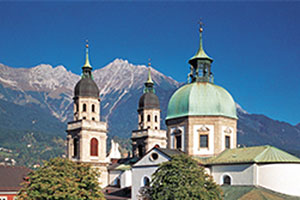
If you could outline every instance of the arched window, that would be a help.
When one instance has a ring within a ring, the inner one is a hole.
[[[77,113],[79,111],[79,107],[78,103],[75,104],[76,110]]]
[[[78,153],[78,138],[74,138],[73,141],[73,157],[77,157]]]
[[[93,122],[95,119],[93,116],[92,118]]]
[[[92,138],[90,144],[90,155],[93,156],[98,156],[98,140],[96,138]]]
[[[150,179],[148,177],[144,177],[143,180],[143,186],[150,186]]]
[[[142,113],[141,118],[141,122],[145,121],[144,120],[144,117]]]
[[[178,129],[177,130],[176,129],[174,133],[175,139],[175,145],[176,149],[180,149],[181,151],[182,145],[182,131]]]
[[[151,116],[149,115],[147,115],[147,121],[150,122],[151,118]]]
[[[86,112],[86,104],[83,104],[83,112]]]
[[[92,104],[92,112],[95,112],[95,106],[96,105]]]
[[[158,120],[157,114],[155,117],[155,122],[159,121]]]
[[[231,180],[230,176],[226,175],[224,176],[223,177],[223,184],[226,185],[231,185]]]

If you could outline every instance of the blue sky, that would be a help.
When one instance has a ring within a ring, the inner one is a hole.
[[[116,58],[123,58],[134,64],[146,64],[151,57],[154,68],[180,82],[184,82],[189,71],[188,60],[197,51],[199,40],[198,27],[197,23],[201,17],[204,22],[204,46],[208,55],[214,59],[212,70],[215,75],[215,83],[224,87],[231,93],[236,101],[248,112],[264,114],[274,119],[295,124],[300,123],[300,11],[300,2],[199,2],[195,1],[187,2],[117,2],[93,2],[0,2],[0,63],[15,67],[32,67],[42,63],[50,64],[54,66],[63,64],[70,71],[81,74],[81,67],[84,62],[85,40],[89,38],[91,64],[96,69],[105,66]]]

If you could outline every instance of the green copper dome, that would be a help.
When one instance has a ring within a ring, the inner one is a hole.
[[[237,119],[235,103],[231,95],[223,88],[212,83],[208,82],[192,82],[194,83],[187,84],[178,89],[172,96],[169,102],[168,107],[167,116],[166,120],[187,116],[223,116],[232,118]]]

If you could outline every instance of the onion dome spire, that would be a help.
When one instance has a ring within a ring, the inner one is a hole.
[[[200,39],[199,48],[197,52],[189,61],[189,64],[192,66],[190,75],[188,76],[191,78],[191,82],[199,81],[202,82],[212,82],[213,78],[212,77],[211,68],[211,64],[213,61],[213,59],[206,54],[203,47],[203,41],[202,37],[203,31],[203,23],[201,20],[199,23],[200,27],[199,29],[200,35]]]
[[[203,39],[202,35],[203,31],[203,23],[201,20],[199,23],[200,26],[199,31],[200,40],[199,38],[199,48],[197,52],[189,61],[189,62],[192,66],[193,62],[194,62],[200,59],[206,59],[212,62],[214,60],[208,56],[205,51],[203,47]]]
[[[75,89],[75,98],[80,97],[94,97],[99,98],[99,89],[95,82],[94,82],[92,74],[92,68],[89,62],[88,54],[88,50],[89,44],[88,46],[88,41],[86,41],[86,60],[84,65],[82,68],[82,73],[81,80],[76,84]]]
[[[89,61],[89,47],[88,40],[86,40],[86,58],[85,63],[83,67],[84,68],[85,67],[92,68]]]
[[[143,95],[140,97],[139,101],[138,112],[139,110],[148,109],[160,109],[160,105],[159,100],[155,93],[154,87],[154,82],[152,81],[151,74],[151,65],[150,61],[151,61],[149,58],[148,69],[148,76],[147,80],[144,84],[145,86]]]
[[[89,61],[89,47],[88,40],[86,40],[86,58],[84,66],[82,68],[82,78],[89,78],[93,79],[92,74],[91,72],[92,68]]]
[[[147,83],[152,83],[153,85],[153,82],[151,76],[151,67],[150,69],[151,64],[149,61],[148,66],[148,76]]]
[[[150,93],[155,93],[153,86],[154,86],[154,82],[152,81],[151,74],[151,62],[149,61],[151,61],[149,58],[148,69],[148,78],[146,82],[144,83],[145,87],[144,89],[144,93],[148,93],[152,92]]]

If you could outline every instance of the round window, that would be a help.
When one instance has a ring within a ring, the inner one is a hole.
[[[151,157],[151,161],[152,159],[153,161],[158,159],[158,154],[156,153],[152,153],[150,157]]]

